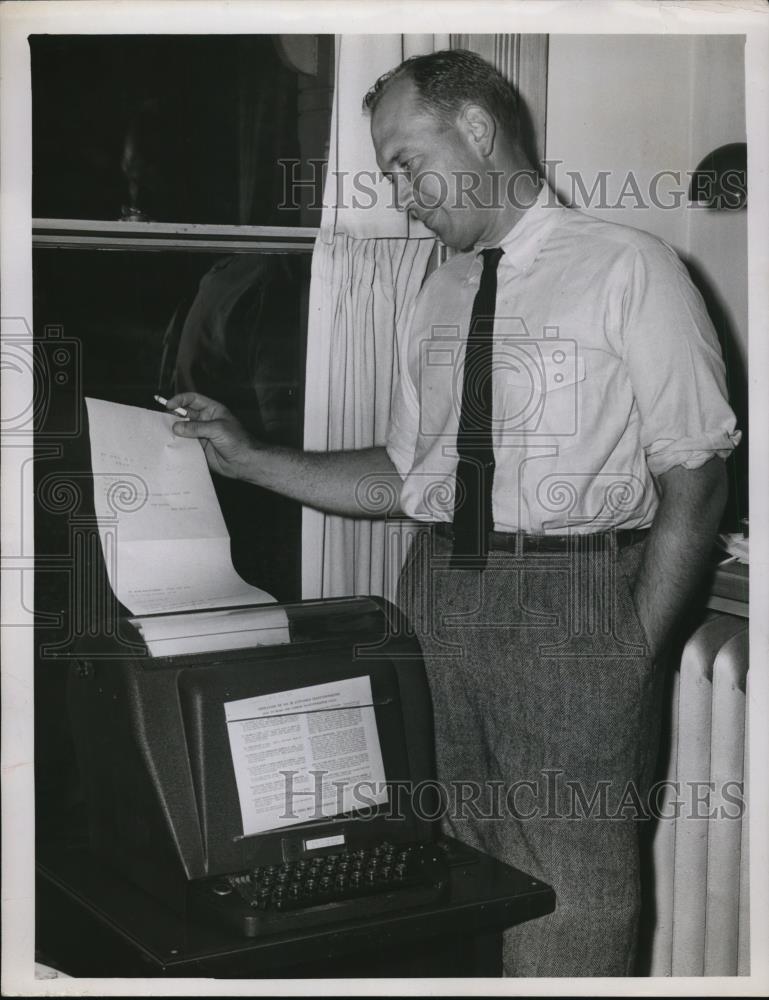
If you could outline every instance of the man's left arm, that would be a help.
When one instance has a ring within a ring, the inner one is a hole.
[[[650,652],[653,659],[657,658],[674,633],[675,628],[702,579],[710,560],[715,539],[726,501],[728,488],[724,461],[717,456],[694,470],[675,465],[656,479],[661,491],[660,503],[652,526],[634,588],[634,597],[637,611],[651,647]]]

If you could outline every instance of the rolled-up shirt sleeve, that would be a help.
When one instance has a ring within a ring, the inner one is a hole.
[[[625,287],[622,309],[623,320],[622,351],[639,411],[641,440],[650,472],[657,476],[677,465],[694,470],[716,455],[726,459],[739,442],[741,435],[727,397],[725,367],[718,339],[702,298],[675,252],[663,242],[649,239],[649,243],[635,248],[630,281]]]

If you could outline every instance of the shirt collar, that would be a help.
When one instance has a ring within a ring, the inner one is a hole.
[[[553,229],[557,225],[566,209],[560,202],[556,193],[544,183],[535,200],[498,244],[505,252],[500,264],[511,268],[520,273],[528,273]],[[483,247],[479,245],[475,248],[476,257],[480,253]]]

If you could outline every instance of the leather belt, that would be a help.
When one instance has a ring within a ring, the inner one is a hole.
[[[552,535],[517,532],[510,533],[494,531],[489,532],[488,550],[499,550],[521,555],[534,552],[569,552],[579,547],[581,542],[592,545],[600,538],[607,544],[611,544],[612,538],[618,550],[642,542],[648,537],[649,529],[618,529],[611,531],[596,533],[574,533],[570,535]],[[453,541],[453,527],[451,523],[439,522],[430,525],[432,532],[439,537]]]

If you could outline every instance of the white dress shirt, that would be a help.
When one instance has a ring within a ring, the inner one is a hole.
[[[643,231],[602,221],[561,205],[546,186],[502,242],[504,254],[498,266],[493,358],[494,523],[497,530],[554,533],[603,531],[613,527],[634,528],[650,526],[659,502],[653,478],[677,465],[695,469],[716,454],[725,459],[741,438],[726,397],[724,365],[717,337],[701,297],[673,249]],[[420,521],[449,521],[453,518],[457,430],[461,403],[465,339],[482,268],[479,248],[452,257],[425,282],[399,340],[400,373],[393,400],[386,450],[403,480],[401,503],[406,514]]]

